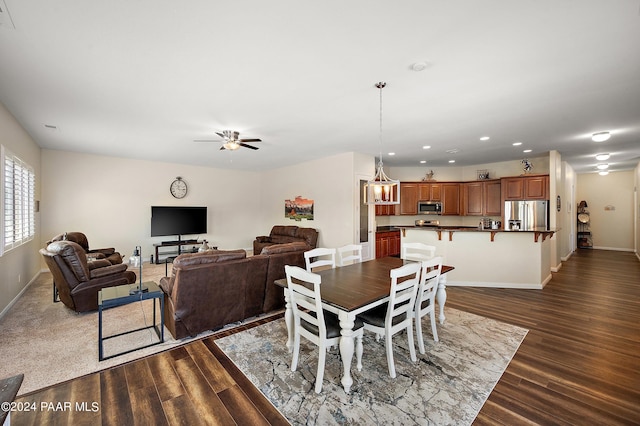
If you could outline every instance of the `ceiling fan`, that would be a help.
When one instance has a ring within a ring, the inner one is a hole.
[[[257,150],[260,148],[250,145],[246,144],[246,142],[261,142],[261,139],[239,139],[239,132],[230,130],[226,130],[221,133],[217,132],[215,133],[224,139],[222,140],[223,144],[220,150],[235,150],[241,147],[249,148],[250,149]],[[195,142],[218,142],[213,140],[195,140]]]

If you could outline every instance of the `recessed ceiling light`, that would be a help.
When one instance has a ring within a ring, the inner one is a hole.
[[[609,172],[607,171],[601,171],[600,170],[599,175],[604,176],[609,174]]]
[[[388,155],[390,156],[394,156],[395,154],[395,152],[389,152]]]
[[[428,145],[425,145],[421,148],[423,149],[427,150],[425,149],[429,149],[432,147]]]
[[[516,146],[518,146],[522,145],[522,142],[515,142],[511,145]]]
[[[522,151],[524,152],[522,153],[529,153],[533,151],[530,149],[526,149]]]
[[[599,154],[594,157],[599,161],[605,161],[609,159],[610,158],[610,154]]]
[[[600,170],[604,170],[608,168],[610,166],[607,164],[598,164],[596,167]]]
[[[426,162],[426,160],[421,160],[420,162],[421,164],[425,164]]]
[[[486,141],[490,139],[490,137],[488,136],[485,136],[478,138],[482,141]]]
[[[447,162],[451,163],[455,163],[455,160],[450,160]]]
[[[595,133],[592,135],[592,140],[595,142],[602,142],[608,140],[611,136],[610,132],[606,131],[605,132],[601,132]]]

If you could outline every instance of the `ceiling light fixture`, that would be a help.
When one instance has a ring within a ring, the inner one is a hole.
[[[484,137],[480,137],[480,141],[486,141],[490,139],[490,137],[488,136],[482,136]]]
[[[529,153],[533,151],[530,149],[526,149],[522,151],[524,152],[522,153]]]
[[[516,146],[518,146],[522,145],[522,142],[515,142],[511,145]]]
[[[376,172],[372,180],[368,181],[366,185],[365,197],[365,203],[379,205],[392,205],[400,203],[400,184],[399,180],[394,180],[390,178],[384,173],[382,157],[382,89],[386,86],[386,82],[379,82],[374,86],[379,89],[380,97],[380,113],[379,142],[379,160]]]
[[[608,154],[599,154],[595,156],[596,160],[601,161],[605,161],[609,159],[610,158],[610,154],[606,153]]]
[[[455,163],[455,160],[450,160],[447,162],[451,163]]]
[[[423,149],[427,150],[425,149],[429,149],[432,147],[428,145],[425,145],[421,148]]]
[[[228,150],[237,150],[239,147],[240,149],[240,144],[236,141],[228,141],[223,144],[223,147]]]
[[[420,164],[425,164],[426,162],[426,160],[422,160],[421,159]]]
[[[609,172],[607,171],[601,171],[600,170],[599,175],[604,176],[609,174]]]
[[[611,136],[610,132],[606,131],[605,132],[601,132],[595,133],[592,135],[592,141],[597,142],[603,142],[608,140]]]
[[[607,164],[599,164],[595,167],[600,170],[604,170],[608,168],[610,166]]]

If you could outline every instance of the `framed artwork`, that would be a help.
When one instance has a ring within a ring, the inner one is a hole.
[[[313,220],[314,216],[314,201],[311,199],[304,198],[301,196],[296,196],[294,199],[290,200],[289,199],[285,200],[285,217],[293,220],[300,221],[303,219],[309,220]]]

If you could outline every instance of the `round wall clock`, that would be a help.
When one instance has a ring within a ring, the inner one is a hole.
[[[187,192],[187,185],[185,181],[183,181],[181,177],[176,177],[176,180],[175,180],[171,183],[170,188],[171,195],[178,199],[184,198],[186,196]]]

